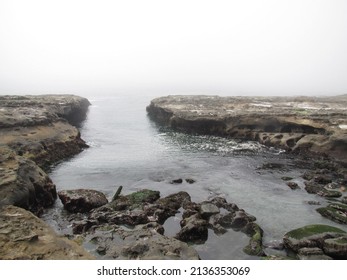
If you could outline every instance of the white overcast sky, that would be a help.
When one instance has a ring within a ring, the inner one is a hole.
[[[277,94],[347,94],[347,0],[205,0],[123,0],[0,0],[0,94],[77,93],[92,92],[125,93],[154,92],[159,95],[186,93],[223,94]]]

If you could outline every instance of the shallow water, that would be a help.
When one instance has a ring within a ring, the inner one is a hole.
[[[303,187],[303,180],[299,177],[303,172],[290,157],[278,150],[270,149],[253,142],[241,142],[218,137],[188,135],[157,126],[147,116],[145,108],[155,96],[119,96],[90,98],[91,104],[86,121],[81,126],[82,137],[91,147],[78,155],[53,167],[50,175],[58,190],[81,188],[90,188],[102,191],[111,199],[118,186],[123,185],[123,194],[146,188],[160,191],[162,196],[181,191],[187,191],[191,196],[193,201],[200,202],[216,196],[223,196],[257,218],[257,222],[264,230],[264,244],[282,239],[284,233],[290,230],[307,224],[320,223],[332,225],[347,230],[346,226],[339,225],[320,216],[315,210],[318,206],[306,204],[311,200],[320,201],[324,206],[327,202],[319,196],[307,194]],[[202,259],[248,259],[253,258],[243,253],[242,249],[248,242],[248,237],[242,233],[231,230],[222,236],[217,236],[210,232],[208,242],[195,246]],[[42,217],[59,232],[66,233],[70,232],[69,223],[64,216],[61,203],[57,201],[56,205]],[[267,162],[280,162],[288,166],[286,170],[270,170],[258,169]],[[293,192],[280,177],[289,175],[302,188]],[[196,180],[194,184],[183,183],[174,185],[169,181],[180,178],[190,178]],[[167,229],[168,235],[174,235],[177,226],[173,217],[169,222],[171,231]]]

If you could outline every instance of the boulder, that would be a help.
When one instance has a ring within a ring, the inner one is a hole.
[[[89,259],[93,259],[95,258],[75,242],[59,236],[41,220],[35,216],[30,212],[18,207],[12,206],[6,206],[0,209],[0,259],[5,260],[36,260],[40,259],[49,260],[68,260]]]
[[[87,189],[77,189],[73,190],[68,190],[58,191],[58,195],[63,204],[65,209],[70,212],[76,213],[77,212],[84,213],[88,212],[93,209],[100,207],[108,203],[106,196],[101,192],[95,190]]]
[[[43,207],[47,207],[53,205],[57,195],[55,186],[45,172],[32,161],[21,156],[15,155],[17,154],[6,146],[0,146],[0,207],[6,205],[15,205],[30,210],[36,214],[40,214]]]
[[[177,239],[186,242],[203,243],[207,240],[208,236],[208,222],[205,220],[201,218],[199,214],[195,214],[181,221],[181,227],[182,227],[180,231],[176,236]]]
[[[346,260],[347,258],[347,235],[345,235],[340,237],[336,238],[325,239],[323,242],[323,251],[328,255],[338,259],[342,259]]]
[[[323,250],[317,247],[313,247],[309,248],[305,247],[299,249],[297,257],[301,260],[332,260],[332,258],[324,254]]]
[[[328,207],[322,207],[315,210],[323,216],[336,222],[344,224],[347,224],[347,205],[338,203],[332,203],[327,206]]]
[[[330,257],[336,257],[337,253],[330,254],[329,250],[324,249],[325,246],[328,247],[334,242],[332,241],[330,242],[326,240],[329,240],[338,238],[343,237],[342,241],[347,237],[347,233],[344,231],[338,228],[326,225],[309,225],[291,231],[285,234],[283,240],[285,248],[299,254],[300,249],[305,248],[317,248],[322,249],[324,253]],[[340,253],[343,254],[343,251]],[[328,243],[329,245],[325,245]]]
[[[220,213],[220,211],[218,207],[212,203],[211,203],[205,202],[207,203],[202,203],[200,206],[200,214],[204,219],[208,219],[212,215]]]

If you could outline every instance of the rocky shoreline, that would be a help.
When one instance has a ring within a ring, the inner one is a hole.
[[[92,258],[92,256],[71,242],[57,236],[47,225],[24,209],[28,210],[39,216],[45,208],[53,205],[57,197],[56,187],[46,173],[51,165],[81,152],[87,146],[80,136],[79,130],[74,126],[84,119],[90,104],[86,98],[70,95],[42,95],[40,96],[0,96],[0,216],[2,220],[0,227],[0,245],[3,249],[0,255],[0,259],[69,259]],[[42,251],[41,255],[38,250]]]
[[[147,108],[150,117],[157,122],[185,132],[217,135],[258,141],[263,144],[282,148],[291,153],[298,154],[307,171],[304,175],[306,192],[323,196],[330,201],[329,206],[316,209],[319,214],[336,222],[337,227],[322,225],[311,225],[288,232],[277,245],[263,245],[263,231],[253,215],[221,197],[214,197],[207,201],[193,202],[188,192],[181,191],[161,198],[160,192],[146,189],[123,195],[121,186],[109,201],[104,194],[95,190],[80,189],[57,192],[54,184],[45,172],[54,164],[78,153],[87,147],[76,126],[85,119],[89,104],[87,99],[70,95],[46,95],[42,96],[0,96],[0,245],[3,249],[0,255],[1,259],[201,259],[192,244],[204,244],[212,230],[218,237],[230,230],[243,232],[250,239],[243,250],[246,254],[267,259],[347,259],[347,233],[338,228],[338,224],[347,224],[347,201],[346,197],[347,175],[345,164],[347,145],[346,112],[347,96],[320,99],[310,98],[252,98],[197,96],[181,96],[156,98]],[[71,235],[59,236],[29,211],[39,216],[44,208],[52,206],[58,195],[64,206],[67,226],[72,227]],[[176,218],[180,228],[174,236],[166,236],[163,224],[170,218]],[[294,191],[298,186],[287,176],[283,176],[283,181]],[[271,169],[282,168],[281,164],[264,164],[260,169]],[[191,185],[195,180],[178,178],[171,184],[181,184],[184,180]],[[268,246],[282,254],[266,254]]]

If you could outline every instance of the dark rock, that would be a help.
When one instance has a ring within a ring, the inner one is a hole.
[[[305,248],[300,248],[297,255],[300,260],[332,260],[332,258],[324,254],[323,250],[317,247],[313,247],[309,248],[303,247]]]
[[[342,259],[347,259],[347,235],[342,236],[337,238],[325,239],[323,243],[323,249],[325,253],[326,254],[333,257],[333,258]]]
[[[322,204],[318,201],[305,201],[307,204],[312,205],[320,205]]]
[[[200,217],[200,215],[196,214],[195,214],[181,221],[181,224],[182,228],[176,237],[179,240],[186,242],[202,243],[206,241],[208,237],[208,222]]]
[[[188,178],[184,180],[189,184],[191,184],[195,183],[195,180],[190,178]]]
[[[293,179],[293,178],[288,176],[284,176],[280,178],[285,181],[289,181]]]
[[[173,179],[175,180],[171,180],[170,183],[171,184],[180,184],[184,181],[181,179]]]
[[[342,193],[340,191],[327,189],[325,188],[322,189],[322,190],[317,193],[319,195],[323,197],[333,198],[337,198],[342,196]]]
[[[287,185],[293,190],[299,189],[299,187],[297,183],[293,182],[287,182]]]
[[[347,205],[343,204],[336,203],[332,203],[325,207],[324,207],[316,209],[318,213],[327,218],[339,223],[347,224]]]
[[[321,185],[317,183],[312,180],[310,181],[306,181],[304,182],[305,186],[305,190],[309,193],[312,194],[317,194],[317,193],[322,191],[324,189],[324,185]]]
[[[251,222],[247,224],[243,230],[243,231],[251,237],[249,243],[244,249],[244,251],[246,254],[258,256],[265,256],[265,254],[263,250],[262,237],[263,239],[263,231],[258,224]]]
[[[45,172],[32,161],[23,157],[15,155],[15,152],[4,146],[0,146],[0,207],[7,205],[15,205],[31,211],[36,214],[40,214],[43,207],[47,207],[53,205],[57,195],[55,186]]]
[[[219,224],[226,228],[232,228],[235,230],[239,230],[246,226],[249,222],[253,222],[255,220],[254,217],[247,215],[243,210],[239,210],[234,212],[225,214],[226,215],[221,215],[221,216],[217,222]]]
[[[63,204],[65,209],[70,212],[74,213],[79,212],[83,213],[88,212],[93,209],[104,205],[108,203],[108,201],[105,195],[99,191],[87,189],[78,189],[74,190],[68,190],[58,191],[58,195]]]
[[[347,204],[347,196],[344,196],[341,200],[342,203]]]

